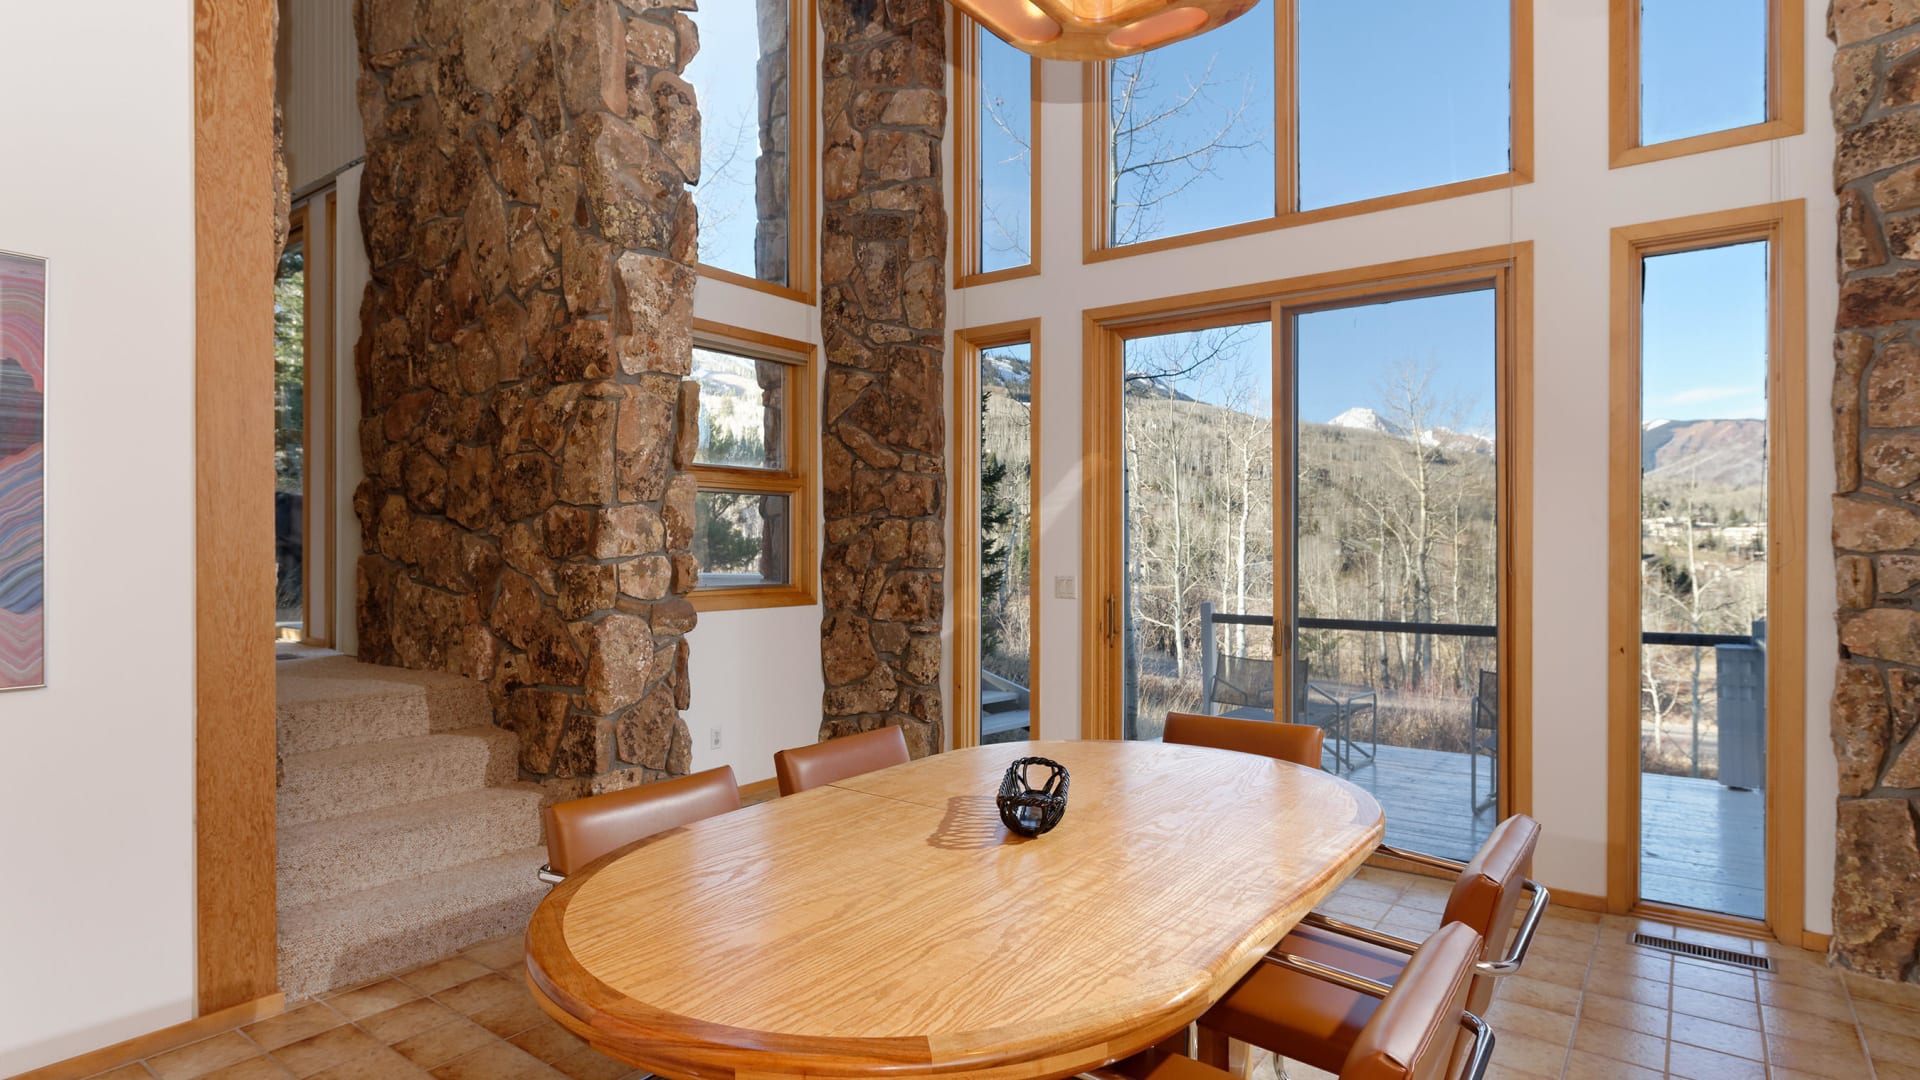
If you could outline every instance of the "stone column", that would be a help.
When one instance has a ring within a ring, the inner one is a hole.
[[[1857,971],[1889,979],[1920,979],[1920,737],[1920,517],[1920,246],[1920,6],[1905,0],[1834,0],[1829,29],[1838,46],[1832,102],[1837,131],[1835,181],[1840,197],[1840,296],[1833,395],[1837,481],[1834,521],[1841,655],[1830,719],[1840,771],[1834,915],[1836,956]]]
[[[822,244],[822,325],[827,377],[822,454],[826,546],[822,558],[824,707],[822,739],[891,724],[901,725],[916,756],[939,750],[943,742],[939,688],[945,523],[944,422],[944,261],[948,238],[942,191],[941,147],[945,113],[945,8],[938,0],[820,0],[826,45],[823,58],[824,210]]]
[[[367,553],[358,569],[361,658],[410,668],[441,669],[489,682],[499,722],[520,734],[522,772],[571,792],[616,788],[688,770],[686,633],[691,627],[693,485],[690,464],[698,387],[688,381],[697,220],[687,188],[699,175],[699,121],[692,90],[680,76],[698,45],[686,0],[355,0],[367,160],[360,212],[372,268],[356,355],[366,479],[354,496]]]

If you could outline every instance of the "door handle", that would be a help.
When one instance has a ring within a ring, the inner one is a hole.
[[[1117,637],[1118,632],[1117,617],[1117,601],[1115,596],[1110,594],[1107,599],[1108,646],[1112,646]]]

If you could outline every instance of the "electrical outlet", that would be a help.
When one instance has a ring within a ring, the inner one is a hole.
[[[715,750],[720,750],[722,746],[722,732],[720,727],[716,726],[710,729],[710,749]]]
[[[1064,575],[1054,577],[1054,594],[1056,598],[1065,599],[1077,599],[1077,582],[1074,576]]]

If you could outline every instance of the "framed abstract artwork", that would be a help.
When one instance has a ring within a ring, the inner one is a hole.
[[[45,260],[0,250],[0,691],[45,686],[44,586],[45,310],[47,274]]]

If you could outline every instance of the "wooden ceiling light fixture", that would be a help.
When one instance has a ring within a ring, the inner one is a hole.
[[[950,0],[956,6],[988,30],[1020,50],[1048,60],[1097,61],[1117,59],[1183,40],[1232,21],[1253,7],[1256,0]]]

